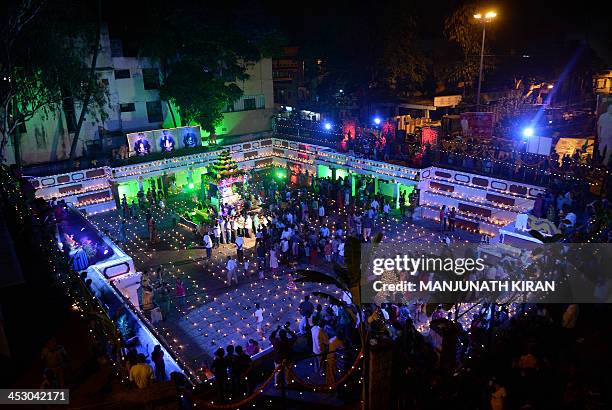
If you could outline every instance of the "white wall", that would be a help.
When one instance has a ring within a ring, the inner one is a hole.
[[[108,81],[109,102],[105,110],[108,117],[104,122],[92,115],[87,115],[80,133],[77,151],[77,156],[81,155],[87,141],[100,140],[99,127],[109,131],[127,132],[135,130],[155,129],[161,127],[162,122],[149,123],[147,113],[146,102],[159,100],[159,90],[145,90],[142,75],[142,69],[154,66],[149,59],[130,57],[112,57],[108,31],[104,26],[101,36],[101,48],[97,59],[96,70],[100,80]],[[68,157],[73,136],[67,129],[65,116],[63,111],[57,107],[54,112],[40,113],[26,123],[26,131],[20,137],[23,164],[29,164],[62,160]],[[130,79],[115,79],[115,73],[116,69],[130,69]],[[120,113],[119,103],[135,103],[135,111]],[[8,163],[14,163],[14,149],[11,141],[7,150]],[[75,103],[75,114],[77,122],[81,107]],[[162,102],[162,120],[166,112],[166,106]]]

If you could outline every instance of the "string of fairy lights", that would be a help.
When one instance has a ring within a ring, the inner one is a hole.
[[[266,313],[266,326],[268,330],[275,323],[282,323],[281,316],[291,313],[295,314],[297,303],[306,294],[312,291],[305,285],[296,285],[290,277],[274,276],[269,280],[273,285],[253,281],[248,284],[248,288],[235,288],[224,294],[212,297],[207,294],[207,290],[197,275],[177,263],[171,261],[164,264],[171,278],[181,278],[188,281],[190,304],[186,306],[178,304],[176,298],[171,301],[180,316],[180,321],[189,322],[199,337],[207,339],[215,346],[221,346],[229,336],[229,343],[235,344],[248,339],[250,334],[256,335],[249,321],[249,308],[253,305],[255,300],[269,302],[271,307]],[[423,227],[405,221],[400,223],[393,221],[380,222],[380,227],[386,234],[390,242],[404,243],[416,240],[439,240],[439,235]],[[147,266],[154,258],[153,251],[139,233],[143,226],[139,223],[134,224],[130,223],[127,229],[129,239],[124,245],[126,250],[135,260],[137,266]],[[175,227],[158,231],[158,241],[168,246],[175,252],[185,251],[190,239],[186,237],[183,230]],[[172,327],[164,323],[153,324],[146,322],[170,343],[173,354],[177,357],[182,357],[188,348],[187,343],[176,336]],[[201,257],[190,255],[186,258],[191,264],[202,268],[206,275],[220,282],[226,283],[224,263],[206,261]],[[359,171],[365,171],[373,165],[380,167],[381,163],[358,159],[351,159],[351,165]],[[153,218],[163,219],[162,214],[178,208],[193,206],[186,201],[178,201],[163,212],[158,209],[153,209]],[[313,165],[312,159],[288,154],[288,158],[294,161]],[[338,209],[337,216],[346,229],[346,215],[345,209]],[[108,221],[102,220],[103,225],[118,227],[118,221],[111,216]],[[249,276],[256,274],[254,259],[247,257],[250,261]],[[187,367],[198,368],[202,362],[195,361],[191,363],[182,359]],[[330,154],[326,157],[341,164],[343,159],[336,154]],[[419,323],[418,331],[427,331],[429,323]],[[504,211],[504,205],[480,203]],[[464,216],[483,219],[481,215],[463,212]],[[408,168],[388,165],[390,172]],[[320,284],[315,288],[340,293]],[[278,144],[283,150],[302,151],[297,149]],[[253,158],[276,158],[272,153]],[[410,170],[407,175],[418,178],[418,173]],[[209,306],[202,309],[208,303],[217,303],[216,307]],[[260,169],[271,166],[267,164],[254,167]],[[320,152],[316,154],[325,158],[327,153]],[[426,207],[434,207],[434,204],[422,203]],[[439,192],[429,192],[434,195],[446,195]],[[262,347],[267,349],[266,342],[263,338]],[[272,165],[284,165],[273,160]],[[511,194],[519,198],[521,194]],[[462,241],[457,236],[454,241]],[[279,141],[274,139],[274,146]],[[447,180],[433,177],[441,181]],[[472,198],[472,202],[480,202]],[[141,171],[147,167],[143,165]]]

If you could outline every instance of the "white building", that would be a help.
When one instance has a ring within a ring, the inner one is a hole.
[[[109,151],[125,143],[125,134],[130,132],[155,129],[174,126],[166,101],[160,101],[159,92],[160,76],[158,66],[147,58],[131,57],[123,57],[121,41],[109,38],[108,30],[104,26],[101,37],[101,49],[98,57],[96,70],[101,81],[108,87],[110,104],[106,108],[107,118],[103,121],[91,114],[87,115],[80,133],[76,156],[80,156],[87,150],[99,149]],[[229,107],[222,124],[218,128],[216,134],[228,136],[255,133],[270,130],[270,120],[273,114],[272,64],[270,59],[265,59],[248,68],[250,79],[237,84],[244,90],[244,96]],[[80,106],[73,107],[65,106],[48,115],[38,114],[19,129],[21,145],[22,159],[24,165],[56,161],[68,158],[74,130],[80,114]],[[14,149],[10,141],[6,151],[8,163],[14,163]],[[175,120],[180,121],[175,109]]]

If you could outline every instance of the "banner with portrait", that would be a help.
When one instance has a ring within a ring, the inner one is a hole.
[[[153,131],[155,136],[156,144],[156,148],[158,152],[164,152],[169,153],[180,147],[178,146],[177,137],[178,133],[176,129],[164,129],[160,130]]]
[[[178,149],[198,147],[202,145],[199,126],[188,126],[130,133],[126,135],[130,156],[145,156],[151,153],[158,152],[162,152],[169,153]]]
[[[178,142],[180,148],[190,148],[197,147],[202,145],[201,141],[200,126],[187,126],[185,127],[181,127],[176,129],[178,134]]]
[[[129,156],[145,156],[153,152],[157,152],[156,147],[154,135],[150,132],[141,132],[131,133],[127,134],[127,142],[129,149]]]

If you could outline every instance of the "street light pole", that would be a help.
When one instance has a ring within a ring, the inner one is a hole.
[[[480,110],[480,105],[481,85],[483,68],[484,52],[485,41],[486,25],[486,21],[483,21],[482,39],[480,59],[479,75],[478,82],[477,97],[476,106],[478,113]]]
[[[480,102],[481,86],[483,69],[484,53],[485,42],[486,28],[486,23],[493,20],[497,15],[495,11],[488,11],[484,16],[480,13],[474,15],[474,18],[479,21],[482,21],[483,26],[482,37],[479,72],[478,85],[477,95],[476,106],[477,111],[480,111]]]

